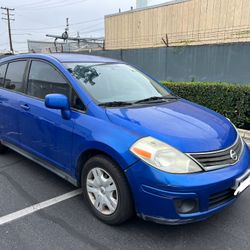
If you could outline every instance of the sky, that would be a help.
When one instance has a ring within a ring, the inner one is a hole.
[[[69,36],[76,36],[78,31],[81,37],[97,37],[104,36],[104,16],[109,14],[118,13],[119,8],[123,11],[129,10],[131,6],[135,7],[136,3],[136,0],[68,0],[66,1],[58,0],[0,0],[0,6],[3,7],[13,8],[16,10],[11,12],[15,15],[10,17],[16,19],[11,22],[13,45],[15,51],[19,52],[23,52],[27,51],[27,40],[50,41],[54,40],[46,37],[46,34],[53,34],[60,35],[64,32],[66,20],[66,18],[69,18]],[[5,52],[9,51],[9,43],[8,36],[7,21],[0,19],[0,51]],[[170,0],[149,0],[149,5],[159,4]],[[2,13],[6,13],[3,9]],[[2,17],[6,17],[3,14]]]

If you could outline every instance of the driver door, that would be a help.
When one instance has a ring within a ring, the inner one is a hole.
[[[67,172],[70,172],[72,147],[73,120],[65,120],[62,118],[60,110],[54,110],[46,108],[44,103],[44,99],[47,94],[54,93],[59,93],[70,97],[71,90],[70,86],[58,69],[52,65],[44,61],[31,60],[30,70],[27,83],[27,95],[22,97],[20,106],[22,114],[20,116],[20,138],[22,147],[34,155],[58,167]]]

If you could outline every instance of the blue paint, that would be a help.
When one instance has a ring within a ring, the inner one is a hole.
[[[137,213],[145,218],[152,218],[158,220],[174,221],[178,223],[205,218],[231,204],[236,199],[232,200],[212,209],[208,208],[208,200],[210,195],[232,188],[237,178],[245,173],[250,166],[250,152],[245,144],[243,152],[239,162],[233,166],[213,171],[182,175],[165,173],[150,166],[131,153],[129,149],[138,139],[148,136],[154,137],[185,153],[192,153],[212,151],[225,149],[233,144],[237,137],[237,132],[231,123],[224,117],[206,108],[182,99],[168,103],[116,108],[106,108],[98,106],[65,67],[63,63],[72,62],[122,63],[115,60],[99,57],[70,54],[58,54],[46,55],[32,54],[26,55],[11,56],[1,60],[0,65],[14,60],[27,59],[36,59],[43,60],[51,64],[61,72],[84,103],[86,107],[86,112],[80,112],[74,109],[70,110],[66,97],[58,94],[47,95],[45,101],[31,97],[24,93],[20,93],[0,87],[0,139],[16,146],[51,164],[64,171],[79,182],[80,176],[77,167],[81,154],[90,150],[97,150],[108,155],[116,161],[127,178],[130,188],[132,192]],[[193,198],[199,200],[199,211],[191,214],[177,214],[174,203],[175,198]]]

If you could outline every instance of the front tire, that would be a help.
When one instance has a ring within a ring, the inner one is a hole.
[[[86,201],[90,209],[95,216],[102,221],[107,224],[114,225],[118,225],[126,221],[131,218],[134,212],[132,199],[130,190],[126,179],[123,173],[117,164],[107,157],[103,155],[99,155],[92,158],[87,161],[83,168],[81,179],[82,183],[83,193]]]

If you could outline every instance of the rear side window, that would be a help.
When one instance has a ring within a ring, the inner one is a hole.
[[[0,87],[3,87],[4,83],[4,79],[7,66],[7,64],[3,64],[5,65],[1,65],[0,68]]]
[[[9,63],[7,70],[5,81],[5,87],[8,89],[14,90],[19,92],[23,92],[24,90],[24,81],[23,79],[26,65],[26,61],[15,61],[17,62],[13,62]]]
[[[63,94],[67,96],[68,97],[70,97],[70,88],[68,84],[59,72],[53,67],[47,63],[39,61],[32,61],[29,75],[28,84],[28,95],[36,97],[42,99],[44,99],[47,94],[56,93]]]

